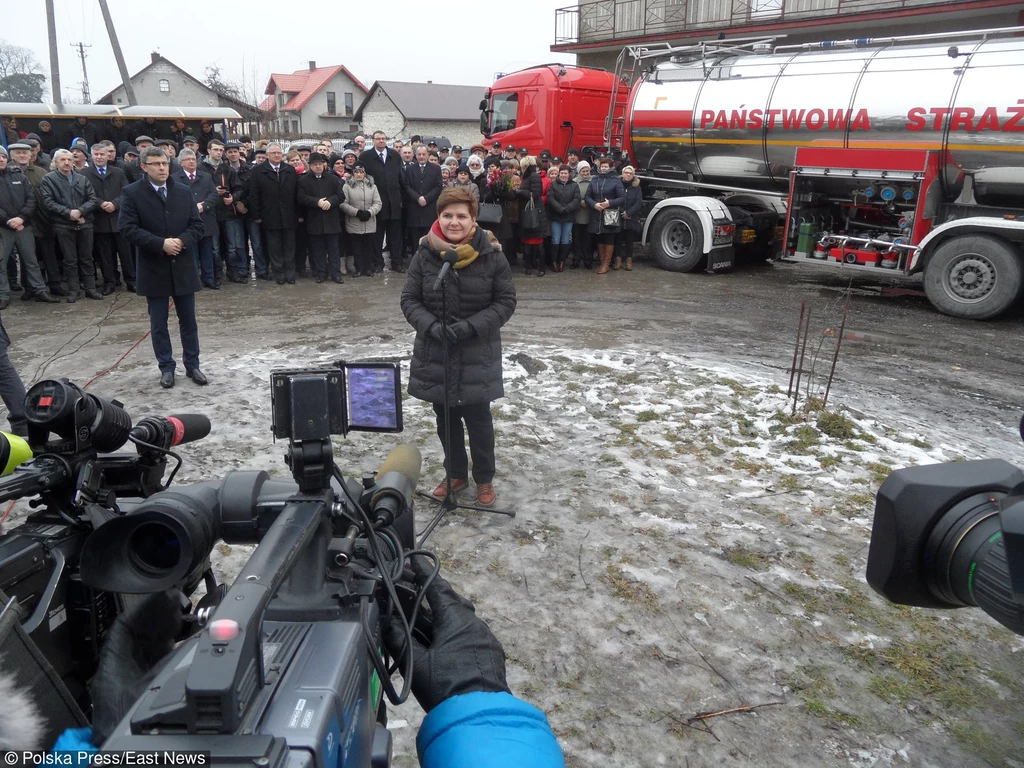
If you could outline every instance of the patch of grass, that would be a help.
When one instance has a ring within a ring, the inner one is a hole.
[[[733,438],[725,437],[721,439],[723,444],[724,445],[731,448],[738,447],[742,444]]]
[[[757,437],[760,433],[753,421],[743,416],[738,416],[735,423],[740,434],[746,437]]]
[[[582,385],[576,382],[569,382],[565,384],[566,391],[577,392],[582,392],[584,388]]]
[[[833,725],[842,725],[853,728],[860,726],[860,718],[855,715],[838,711],[827,706],[820,699],[814,698],[806,699],[805,705],[806,711],[812,715],[826,720]]]
[[[586,478],[587,475],[585,470],[581,469],[576,469],[571,471],[570,476],[576,478]]]
[[[685,565],[689,563],[689,558],[685,554],[681,553],[676,553],[668,558],[668,563],[675,566],[681,566]]]
[[[723,554],[725,559],[731,564],[757,571],[766,569],[771,561],[771,557],[762,553],[738,545],[733,547],[723,548]]]
[[[769,465],[753,461],[745,458],[741,458],[731,462],[731,466],[735,469],[748,472],[752,477],[764,470],[767,470],[771,467]]]
[[[790,434],[792,438],[782,446],[789,452],[797,454],[808,454],[814,446],[818,445],[821,433],[813,427],[805,424]]]
[[[853,438],[857,435],[857,431],[853,422],[843,414],[827,411],[823,411],[818,416],[816,422],[818,429],[824,434],[836,439],[848,440]]]
[[[610,367],[598,364],[593,365],[582,363],[573,363],[568,366],[570,371],[577,374],[595,374],[605,377],[616,372]]]
[[[818,458],[819,463],[822,469],[830,469],[840,464],[843,460],[837,455],[825,455]]]
[[[656,411],[652,409],[647,409],[640,412],[636,415],[636,420],[641,423],[644,423],[654,421],[659,417]]]
[[[811,590],[793,582],[787,582],[783,587],[783,592],[787,595],[794,598],[799,601],[807,612],[815,612],[820,613],[825,611],[825,605],[818,596],[815,590]]]
[[[875,501],[875,495],[868,493],[859,493],[857,494],[853,494],[848,497],[849,502],[858,506],[872,506]]]
[[[729,387],[736,395],[753,395],[756,390],[752,387],[745,386],[734,380],[729,378],[723,378],[718,381],[719,384]]]
[[[787,491],[797,491],[801,489],[800,477],[796,475],[786,475],[779,481],[779,487]]]
[[[867,689],[883,700],[895,702],[901,707],[905,707],[914,692],[912,686],[907,680],[891,676],[872,675]]]
[[[845,554],[841,553],[837,553],[832,556],[833,562],[837,565],[844,568],[849,567],[851,562],[849,557]]]
[[[614,466],[621,465],[622,463],[618,458],[610,454],[604,454],[597,460],[602,464]]]
[[[617,377],[620,382],[628,384],[634,384],[639,382],[641,377],[638,372],[629,372],[627,373],[621,374]]]
[[[932,444],[920,439],[916,438],[911,440],[910,444],[915,447],[925,450],[929,450],[933,448]]]
[[[880,484],[891,474],[893,470],[891,466],[885,463],[871,462],[866,465],[866,469],[871,473],[874,480]]]
[[[1019,763],[1022,758],[1021,748],[1012,744],[1008,744],[997,736],[984,731],[976,722],[960,722],[949,726],[950,735],[969,752],[978,755],[992,766],[1003,766],[1009,764],[1009,759]]]
[[[874,691],[889,694],[890,698],[898,693],[905,699],[922,698],[937,702],[952,711],[961,712],[979,705],[982,700],[976,679],[977,665],[974,660],[958,651],[946,640],[934,636],[925,640],[897,640],[888,648],[878,651],[859,648],[858,660],[877,669],[887,669],[900,674],[899,679],[876,684]]]
[[[601,578],[609,587],[613,596],[623,600],[641,605],[653,610],[658,610],[658,599],[656,593],[645,583],[635,580],[628,575],[617,565],[608,565]]]

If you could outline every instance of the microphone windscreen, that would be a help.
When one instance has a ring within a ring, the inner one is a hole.
[[[211,430],[211,422],[207,416],[200,414],[176,414],[165,417],[174,424],[176,433],[172,445],[176,445],[202,439],[209,435]]]
[[[444,261],[452,265],[454,265],[459,259],[458,254],[453,250],[449,250],[445,252]]]
[[[415,490],[417,486],[421,470],[422,460],[421,453],[417,446],[410,444],[402,444],[393,449],[380,466],[377,477],[381,478],[389,472],[398,472],[406,476]]]

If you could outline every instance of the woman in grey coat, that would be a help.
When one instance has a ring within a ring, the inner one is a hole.
[[[344,201],[340,206],[346,217],[345,227],[349,237],[349,243],[355,255],[355,277],[373,276],[374,236],[376,229],[376,216],[382,208],[382,200],[372,177],[367,175],[365,168],[358,163],[353,170],[353,176],[344,184]]]

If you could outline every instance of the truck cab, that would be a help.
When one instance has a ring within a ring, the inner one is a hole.
[[[582,68],[569,65],[549,64],[536,66],[498,77],[481,102],[481,133],[487,138],[527,149],[534,155],[547,148],[556,156],[565,157],[570,147],[602,146],[615,75],[605,70]],[[628,89],[619,89],[619,116],[624,113]]]

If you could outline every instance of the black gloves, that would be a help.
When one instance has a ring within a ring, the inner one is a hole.
[[[473,337],[475,334],[473,327],[469,324],[467,320],[460,320],[448,326],[446,330],[449,342],[453,344],[459,344]]]
[[[435,321],[428,330],[428,335],[435,340],[439,342],[443,341],[445,331],[443,324],[439,321]]]
[[[426,598],[432,612],[433,632],[429,647],[413,639],[413,672],[412,692],[426,713],[451,697],[474,692],[510,692],[506,682],[504,650],[485,622],[476,616],[472,603],[458,594],[445,579],[437,576],[426,590]],[[385,643],[391,655],[401,662],[405,661],[405,636],[396,617],[385,631]],[[427,558],[415,556],[412,563],[418,585],[422,585],[433,570]]]
[[[357,217],[360,221],[364,222],[368,221],[371,217],[370,212],[364,209],[360,209],[357,213]]]
[[[90,686],[91,697],[93,702],[93,742],[99,746],[107,739],[141,694],[146,690],[160,660],[172,650],[174,643],[179,637],[183,623],[182,606],[176,597],[176,590],[147,595],[120,615],[110,629],[101,652],[96,674]]]

